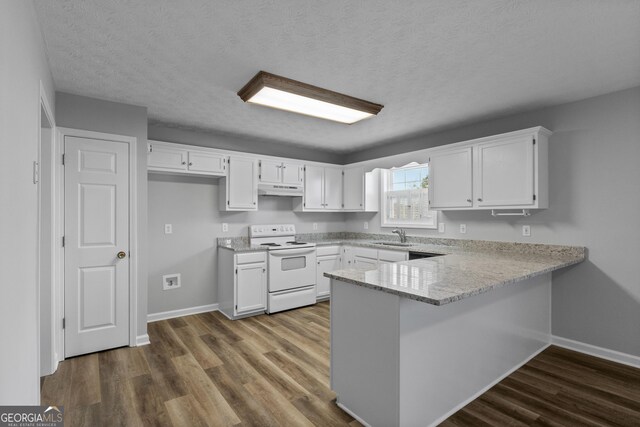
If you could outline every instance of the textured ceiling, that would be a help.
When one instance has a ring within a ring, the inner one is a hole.
[[[92,0],[60,1],[35,1],[57,90],[148,107],[150,122],[189,128],[226,132],[337,151],[346,152],[408,136],[511,113],[590,97],[640,84],[640,0],[532,0],[528,1],[386,0],[283,0],[261,1],[235,0],[138,0],[134,1]],[[386,105],[378,117],[349,126],[245,104],[235,94],[260,69]]]

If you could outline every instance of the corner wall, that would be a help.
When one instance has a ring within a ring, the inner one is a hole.
[[[434,230],[409,229],[408,234],[455,238],[495,240],[587,246],[589,259],[578,265],[555,272],[553,276],[552,317],[553,335],[633,355],[640,356],[640,278],[638,263],[640,259],[640,226],[637,219],[640,208],[640,86],[615,93],[482,123],[374,149],[351,155],[350,159],[369,159],[380,154],[402,154],[364,162],[369,168],[399,166],[414,161],[426,161],[429,152],[425,148],[541,125],[553,131],[549,144],[550,207],[525,218],[493,218],[488,211],[439,213],[439,221],[446,223],[446,231],[443,235]],[[369,221],[369,232],[381,231],[379,214],[358,214],[347,217],[347,230],[363,231],[363,221]],[[520,227],[525,224],[531,225],[531,237],[522,237]],[[459,224],[467,224],[467,235],[459,234]],[[382,232],[389,233],[391,229],[383,227]]]
[[[148,259],[147,230],[146,226],[147,220],[147,108],[58,92],[56,96],[56,116],[57,126],[136,137],[137,141],[137,190],[138,202],[137,206],[138,230],[138,302],[137,336],[146,335],[147,300],[147,263]]]
[[[0,211],[0,269],[3,273],[2,296],[0,300],[0,387],[0,405],[38,405],[40,401],[38,325],[39,321],[37,233],[38,228],[38,186],[33,183],[33,162],[38,160],[40,96],[40,82],[42,82],[49,102],[54,102],[55,94],[39,26],[31,1],[7,0],[0,3],[0,140],[3,150],[0,159],[0,196],[2,200]]]

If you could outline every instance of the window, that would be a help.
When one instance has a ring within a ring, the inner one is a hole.
[[[383,205],[382,226],[390,227],[403,226],[413,228],[437,228],[437,212],[429,210],[428,194],[429,180],[429,171],[428,164],[411,163],[405,166],[385,171],[383,183]]]

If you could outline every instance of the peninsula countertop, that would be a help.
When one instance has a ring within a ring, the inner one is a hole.
[[[434,305],[442,305],[518,282],[582,262],[585,258],[584,248],[576,247],[561,247],[567,249],[545,253],[529,253],[525,252],[513,253],[501,251],[466,251],[461,249],[453,250],[449,255],[379,265],[377,269],[367,270],[348,269],[325,273],[326,277],[344,282],[374,289]]]

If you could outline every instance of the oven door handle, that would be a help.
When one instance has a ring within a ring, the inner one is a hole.
[[[273,250],[269,251],[269,255],[271,256],[286,257],[294,255],[299,255],[304,254],[311,253],[315,252],[316,248],[314,247],[310,247],[312,248],[291,249],[277,250]]]

